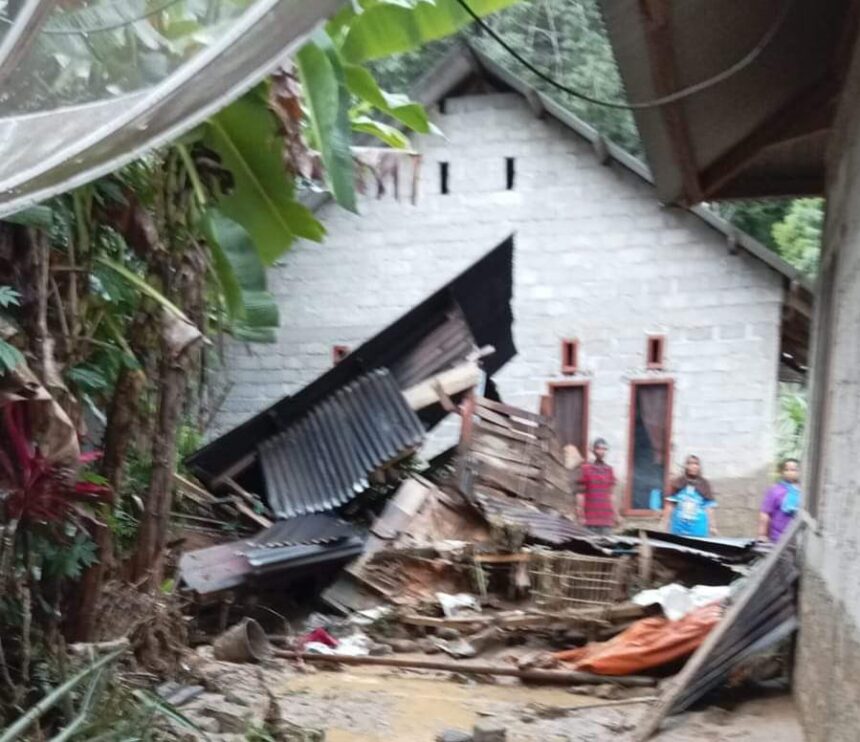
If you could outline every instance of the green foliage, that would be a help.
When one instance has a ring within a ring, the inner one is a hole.
[[[203,220],[203,226],[212,254],[214,268],[223,293],[231,325],[228,329],[235,335],[245,338],[250,331],[274,341],[274,331],[279,324],[279,311],[274,297],[267,291],[265,267],[248,232],[240,225],[222,214],[216,208],[207,212]]]
[[[0,375],[12,370],[24,361],[24,357],[19,350],[3,339],[0,339]]]
[[[293,179],[287,175],[283,162],[283,144],[277,132],[277,121],[267,105],[267,85],[262,85],[236,101],[208,121],[205,129],[204,144],[217,153],[232,179],[232,189],[217,199],[217,206],[223,214],[244,227],[251,236],[264,263],[270,265],[283,255],[297,236],[320,242],[326,232],[310,211],[296,200]]]
[[[20,293],[12,287],[7,285],[0,285],[0,308],[7,308],[11,306],[20,306]]]
[[[361,4],[362,12],[354,12],[357,6],[353,4],[353,15],[349,20],[342,47],[344,58],[353,63],[360,63],[414,50],[429,42],[452,35],[471,23],[472,19],[456,0],[366,0]],[[469,6],[480,16],[485,16],[514,4],[517,0],[470,0]],[[346,17],[341,13],[334,24],[335,28],[346,21]]]
[[[110,382],[102,370],[89,364],[81,364],[67,370],[66,375],[66,379],[74,383],[79,389],[89,392],[101,392],[109,387]]]
[[[406,95],[398,93],[390,93],[382,90],[371,72],[365,68],[358,65],[350,64],[344,67],[346,84],[352,94],[368,105],[390,116],[414,131],[422,134],[439,133],[438,129],[431,123],[424,107],[420,104],[410,100]]]
[[[803,273],[811,277],[817,274],[824,219],[824,201],[819,198],[803,198],[793,201],[788,212],[782,220],[773,225],[772,234],[781,256]]]
[[[59,580],[64,579],[78,580],[86,568],[97,562],[97,549],[95,544],[86,533],[78,530],[64,541],[59,541],[42,534],[36,534],[33,538],[31,548],[39,564],[42,577]]]
[[[310,42],[304,45],[296,56],[296,62],[303,88],[307,109],[308,126],[312,136],[312,146],[319,151],[325,171],[326,181],[339,205],[352,211],[356,210],[353,161],[350,149],[349,95],[340,58],[329,36],[322,30],[315,34]]]
[[[720,215],[742,230],[773,250],[779,252],[777,244],[773,236],[773,226],[784,218],[791,207],[791,199],[775,199],[760,201],[733,201],[720,203],[718,208]]]
[[[800,458],[803,451],[808,413],[808,400],[806,389],[798,385],[792,384],[781,384],[779,391],[779,402],[777,436],[777,451],[779,461],[788,458]]]

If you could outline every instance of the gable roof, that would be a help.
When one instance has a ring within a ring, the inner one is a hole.
[[[426,106],[437,104],[446,98],[468,89],[469,84],[479,79],[488,81],[503,89],[519,93],[527,100],[536,117],[550,116],[591,144],[599,161],[606,165],[618,164],[656,189],[654,177],[645,163],[618,145],[609,141],[594,128],[548,95],[536,89],[531,82],[491,58],[473,45],[465,42],[457,45],[419,80],[413,88],[412,97]],[[784,296],[781,329],[781,379],[795,382],[806,373],[808,362],[814,289],[812,282],[792,265],[747,233],[739,229],[704,205],[686,207],[672,204],[671,208],[681,208],[695,215],[708,226],[723,236],[730,252],[743,251],[781,276],[783,280]]]
[[[655,181],[647,164],[603,136],[594,128],[548,95],[537,90],[533,84],[507,67],[498,63],[473,45],[464,42],[458,45],[417,81],[411,96],[425,105],[434,105],[455,93],[474,77],[482,77],[524,96],[537,117],[549,115],[592,145],[599,160],[605,164],[617,163],[654,187]],[[784,277],[787,287],[800,291],[806,303],[811,304],[813,284],[798,270],[770,249],[705,206],[694,206],[686,209],[698,217],[709,226],[726,237],[729,248],[743,250]]]

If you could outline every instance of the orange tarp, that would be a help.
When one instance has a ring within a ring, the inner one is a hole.
[[[609,641],[555,653],[555,658],[568,663],[572,663],[575,669],[611,676],[622,676],[661,666],[691,654],[701,643],[722,617],[723,611],[721,604],[712,604],[696,609],[677,622],[660,617],[645,618],[638,621]]]

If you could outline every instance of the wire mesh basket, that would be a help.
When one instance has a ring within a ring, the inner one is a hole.
[[[537,606],[546,609],[562,609],[596,607],[603,607],[618,601],[622,594],[627,565],[624,559],[588,556],[570,552],[540,550],[533,553],[529,567],[532,597]]]

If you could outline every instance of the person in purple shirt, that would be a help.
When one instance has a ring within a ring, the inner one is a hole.
[[[800,472],[800,467],[797,459],[789,458],[782,463],[780,474],[780,480],[770,487],[766,494],[760,513],[758,534],[760,539],[776,543],[796,515],[801,505],[801,493],[799,488]]]

